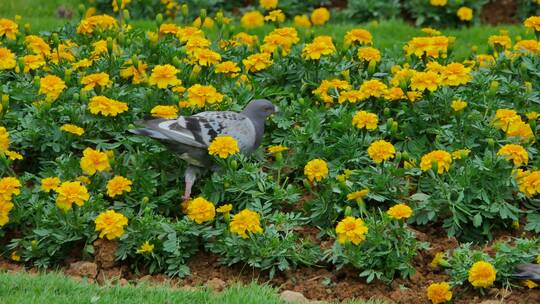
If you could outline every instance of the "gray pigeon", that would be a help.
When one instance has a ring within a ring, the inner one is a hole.
[[[183,198],[185,202],[190,199],[192,186],[199,175],[212,167],[213,163],[207,149],[212,140],[216,137],[222,135],[229,135],[236,139],[241,153],[248,154],[255,150],[261,143],[264,132],[264,126],[266,118],[278,110],[269,100],[259,99],[250,102],[241,113],[229,111],[212,111],[202,112],[192,116],[181,116],[176,119],[150,119],[137,122],[145,128],[129,129],[131,133],[147,136],[159,140],[189,164],[185,172],[185,190]]]
[[[516,279],[522,279],[526,280],[527,279],[535,281],[540,282],[540,265],[538,264],[524,263],[526,264],[520,264],[515,266],[517,273],[513,274],[512,277]]]

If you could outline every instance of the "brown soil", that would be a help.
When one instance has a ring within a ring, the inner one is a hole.
[[[72,263],[63,270],[67,275],[79,280],[85,277],[91,282],[103,283],[112,281],[123,284],[143,282],[164,283],[176,288],[191,289],[197,286],[206,285],[215,290],[219,290],[233,282],[249,283],[254,280],[260,283],[267,283],[281,290],[290,290],[299,292],[312,300],[344,300],[353,298],[362,299],[378,298],[393,303],[428,303],[425,294],[425,289],[430,283],[450,280],[442,269],[434,269],[429,265],[436,252],[451,250],[459,246],[456,238],[447,238],[440,229],[426,228],[421,231],[413,230],[419,240],[431,242],[431,249],[420,252],[413,262],[417,272],[411,279],[396,278],[390,286],[378,281],[368,284],[358,277],[358,270],[350,268],[336,269],[330,265],[323,267],[302,267],[295,270],[277,274],[271,281],[267,273],[239,265],[228,267],[220,265],[217,256],[205,253],[198,254],[190,262],[191,276],[181,279],[172,279],[162,275],[154,275],[134,274],[128,270],[128,265],[114,265],[110,263],[112,253],[116,248],[116,242],[102,241],[93,244],[97,247],[95,260],[85,262],[68,260]],[[490,303],[504,303],[515,304],[540,303],[540,290],[517,287],[510,290],[491,288],[484,297],[472,289],[454,288],[454,303],[461,304],[481,303],[488,304],[487,300],[498,301]],[[22,265],[0,259],[0,271],[25,271]],[[318,231],[307,227],[297,229],[305,237],[315,240]],[[329,246],[330,242],[326,240],[319,240],[321,247]],[[498,240],[510,238],[507,234],[497,237]],[[32,272],[37,272],[37,269],[27,269]],[[515,232],[515,237],[520,232]]]
[[[516,14],[517,6],[517,0],[491,0],[488,4],[484,6],[481,16],[481,21],[484,23],[496,25],[497,24],[512,24],[517,22]]]

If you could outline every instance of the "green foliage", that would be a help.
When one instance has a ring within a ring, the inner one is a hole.
[[[399,0],[377,1],[379,0],[349,0],[347,3],[347,8],[343,11],[344,15],[348,18],[352,18],[356,20],[366,21],[374,19],[377,20],[386,19],[390,19],[395,18],[400,16],[401,12],[401,4]]]
[[[517,16],[520,21],[522,21],[531,16],[536,16],[540,15],[540,6],[536,0],[517,0]]]
[[[447,27],[466,26],[472,24],[478,23],[482,7],[489,1],[485,0],[448,0],[446,4],[442,6],[431,4],[430,0],[412,0],[403,2],[407,11],[415,20],[416,25],[439,27]],[[458,9],[462,7],[467,7],[473,9],[473,19],[470,21],[463,21],[458,18],[457,13]],[[436,2],[445,2],[443,1],[433,0]]]

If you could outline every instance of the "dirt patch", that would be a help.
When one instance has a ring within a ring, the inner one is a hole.
[[[517,0],[491,0],[488,4],[484,6],[481,15],[481,22],[494,25],[501,24],[513,24],[518,22],[516,15],[517,9]]]

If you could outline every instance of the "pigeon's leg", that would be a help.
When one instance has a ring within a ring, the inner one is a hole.
[[[184,192],[183,199],[184,202],[188,201],[191,197],[191,191],[198,174],[201,170],[196,167],[192,166],[188,166],[185,172],[185,188]]]

